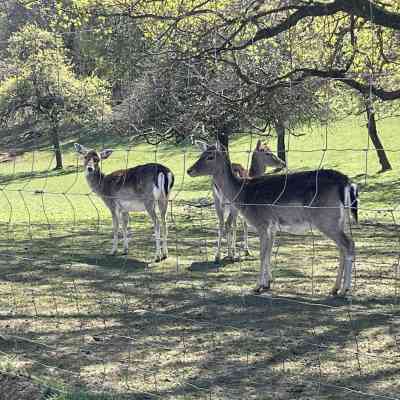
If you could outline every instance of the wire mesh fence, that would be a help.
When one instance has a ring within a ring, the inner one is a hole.
[[[311,167],[318,171],[333,167],[351,175],[360,188],[360,223],[346,226],[356,245],[351,294],[346,297],[332,297],[329,293],[335,281],[338,259],[336,246],[315,230],[298,235],[277,232],[272,259],[273,283],[271,293],[255,295],[253,291],[259,271],[259,241],[255,231],[249,233],[250,256],[245,253],[242,225],[238,225],[238,253],[235,260],[224,256],[218,263],[214,261],[218,231],[210,179],[190,179],[185,171],[199,156],[187,140],[179,144],[159,143],[151,147],[141,141],[131,141],[129,135],[106,135],[108,120],[98,135],[79,130],[66,137],[61,149],[64,156],[64,170],[54,172],[55,159],[37,131],[20,134],[4,130],[5,149],[25,148],[21,154],[6,154],[0,165],[0,371],[9,378],[19,374],[46,389],[48,394],[82,390],[108,394],[117,398],[165,399],[328,399],[348,397],[354,399],[400,399],[400,229],[398,223],[400,217],[398,179],[392,176],[381,182],[374,173],[377,169],[374,150],[367,133],[355,146],[348,134],[340,143],[331,139],[335,133],[328,122],[303,136],[287,135],[288,170],[279,174],[285,174]],[[155,239],[151,221],[146,213],[133,213],[129,229],[130,253],[111,256],[112,226],[110,213],[96,194],[86,185],[82,161],[72,150],[72,142],[81,140],[97,149],[114,146],[114,155],[100,167],[108,172],[150,162],[158,162],[170,168],[175,176],[167,217],[169,228],[169,258],[161,263],[154,263]],[[256,137],[249,135],[237,139],[239,144],[230,150],[230,157],[249,168]],[[66,31],[61,36],[78,38],[83,45],[86,34],[98,34],[96,30]],[[370,77],[371,88],[375,79],[384,79],[388,73],[363,72],[356,77]],[[385,150],[398,166],[400,149],[389,145]],[[190,65],[187,69],[187,84],[193,72]],[[327,88],[333,78],[320,80]],[[326,88],[324,101],[329,102],[330,92]],[[131,81],[121,87],[129,92]],[[372,88],[368,100],[374,104]],[[222,253],[226,255],[225,236]],[[131,110],[120,108],[122,114]]]
[[[16,163],[5,167],[12,174],[2,174],[2,223],[1,348],[3,371],[11,364],[32,378],[50,387],[60,388],[60,381],[71,387],[85,387],[111,393],[149,398],[262,398],[264,392],[267,398],[325,398],[348,395],[354,398],[398,398],[399,320],[399,246],[398,211],[395,206],[376,209],[360,208],[360,224],[351,227],[357,250],[352,296],[346,299],[327,297],[334,282],[337,262],[335,246],[316,232],[295,236],[281,232],[276,239],[273,261],[273,289],[271,295],[252,295],[258,272],[258,241],[255,233],[250,233],[250,258],[244,255],[240,228],[238,260],[214,262],[217,224],[211,199],[209,181],[195,197],[183,169],[171,199],[168,216],[170,259],[162,264],[153,264],[154,240],[150,219],[144,213],[135,213],[131,222],[131,245],[129,255],[107,256],[111,241],[111,220],[105,208],[87,188],[80,194],[79,181],[84,179],[78,159],[70,178],[73,183],[51,188],[51,170],[34,177],[35,166],[22,180]],[[180,169],[198,154],[181,153]]]

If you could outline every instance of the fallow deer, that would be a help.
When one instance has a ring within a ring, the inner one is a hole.
[[[215,208],[218,220],[218,232],[217,249],[214,261],[219,262],[221,257],[221,249],[222,237],[226,231],[226,236],[228,251],[228,258],[234,260],[236,257],[236,236],[238,211],[224,196],[222,192],[213,181],[213,195]],[[258,140],[257,144],[252,154],[250,167],[248,171],[240,164],[236,163],[232,163],[232,171],[238,177],[244,179],[251,179],[255,177],[263,175],[266,171],[266,167],[272,167],[278,169],[284,168],[286,164],[270,150],[266,144],[262,144],[261,140]],[[248,236],[248,227],[246,221],[243,219],[243,227],[244,253],[247,257],[249,255]],[[207,149],[207,143],[202,141],[195,141],[202,151]]]
[[[108,158],[112,153],[112,149],[105,149],[98,153],[96,150],[86,148],[75,142],[75,150],[83,156],[85,174],[89,187],[100,197],[111,213],[113,226],[113,245],[110,254],[114,255],[117,251],[119,225],[122,227],[124,255],[128,253],[128,240],[127,229],[129,221],[129,211],[147,211],[154,225],[156,248],[155,262],[157,262],[167,258],[168,254],[167,238],[168,234],[166,219],[169,195],[174,183],[174,176],[170,169],[160,164],[152,163],[137,166],[132,168],[115,171],[107,175],[101,171],[100,162]],[[157,205],[160,213],[161,225],[156,211]],[[163,243],[160,245],[160,238]]]
[[[211,175],[215,184],[246,220],[248,224],[255,228],[260,238],[260,277],[255,292],[260,293],[269,289],[272,278],[270,270],[270,261],[274,235],[278,230],[293,233],[302,233],[307,230],[316,228],[327,237],[334,241],[339,250],[340,256],[340,261],[335,284],[331,292],[334,296],[339,293],[346,295],[351,289],[352,266],[355,254],[353,239],[345,233],[345,226],[346,214],[351,214],[357,223],[357,211],[358,197],[357,186],[351,182],[347,176],[335,170],[317,170],[291,173],[279,175],[267,175],[249,180],[239,178],[233,173],[229,157],[219,143],[214,146],[208,146],[197,161],[186,171],[191,177]]]

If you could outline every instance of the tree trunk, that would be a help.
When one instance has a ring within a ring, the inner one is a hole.
[[[228,134],[224,131],[219,131],[217,134],[217,140],[225,147],[228,152],[229,150],[229,138]]]
[[[278,157],[286,163],[286,156],[285,135],[285,126],[283,122],[279,119],[276,123],[275,128],[277,135],[277,153]]]
[[[381,141],[378,135],[375,118],[373,110],[369,104],[367,104],[366,109],[368,120],[367,127],[369,136],[376,150],[380,165],[381,165],[381,170],[378,172],[384,172],[392,169],[392,168],[388,159]]]
[[[59,139],[58,130],[58,124],[54,122],[50,131],[51,139],[52,142],[55,155],[56,163],[55,170],[62,169],[63,167],[62,156]]]

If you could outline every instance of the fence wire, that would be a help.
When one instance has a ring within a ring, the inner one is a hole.
[[[169,260],[154,264],[154,237],[150,220],[145,213],[133,213],[130,226],[130,251],[128,255],[109,256],[112,236],[110,215],[100,200],[85,183],[81,159],[71,152],[69,142],[65,147],[65,170],[60,173],[52,170],[54,164],[47,147],[38,142],[27,153],[0,164],[0,242],[0,371],[11,376],[15,371],[56,393],[71,388],[118,395],[122,398],[175,399],[305,399],[350,398],[400,400],[400,292],[400,209],[393,182],[385,182],[385,189],[377,187],[370,164],[374,152],[367,138],[364,148],[330,146],[330,128],[328,124],[322,128],[321,145],[299,150],[290,142],[287,151],[290,172],[302,168],[301,161],[313,158],[317,171],[335,163],[338,153],[359,160],[360,222],[349,227],[356,246],[352,294],[347,299],[328,296],[336,276],[337,258],[335,245],[315,231],[295,236],[280,231],[275,240],[272,266],[274,280],[271,293],[260,295],[253,294],[259,268],[257,234],[250,232],[250,256],[245,255],[242,228],[238,228],[238,257],[234,261],[224,257],[219,263],[214,261],[217,233],[217,225],[209,180],[194,181],[186,175],[186,170],[199,155],[191,146],[176,148],[160,145],[151,151],[121,140],[114,152],[112,166],[100,165],[107,172],[136,165],[138,160],[165,164],[175,173],[175,184],[169,202]],[[251,147],[229,152],[232,159],[239,159],[248,168],[255,141],[253,137]],[[386,152],[399,159],[400,148],[386,148]],[[96,147],[103,148],[109,138],[102,137]],[[295,168],[291,167],[291,156],[295,157]],[[21,147],[15,138],[12,148]],[[281,207],[273,201],[268,207]]]

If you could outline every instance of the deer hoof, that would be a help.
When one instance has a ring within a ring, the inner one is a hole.
[[[351,290],[348,288],[346,289],[341,290],[339,294],[337,295],[343,298],[345,298],[351,296]]]
[[[270,284],[269,284],[265,286],[264,285],[260,285],[256,287],[253,291],[254,294],[262,294],[262,293],[270,291]]]
[[[122,253],[122,255],[128,255],[128,249],[124,249]]]
[[[330,292],[331,295],[333,296],[337,296],[338,294],[338,288],[334,287]]]
[[[229,255],[225,257],[224,260],[228,262],[234,263],[235,261],[239,261],[239,258],[235,256],[231,255]]]
[[[244,256],[247,257],[251,257],[251,254],[249,250],[247,249],[245,250],[244,251]]]
[[[117,251],[118,250],[111,250],[109,253],[109,255],[113,256],[116,255]]]

